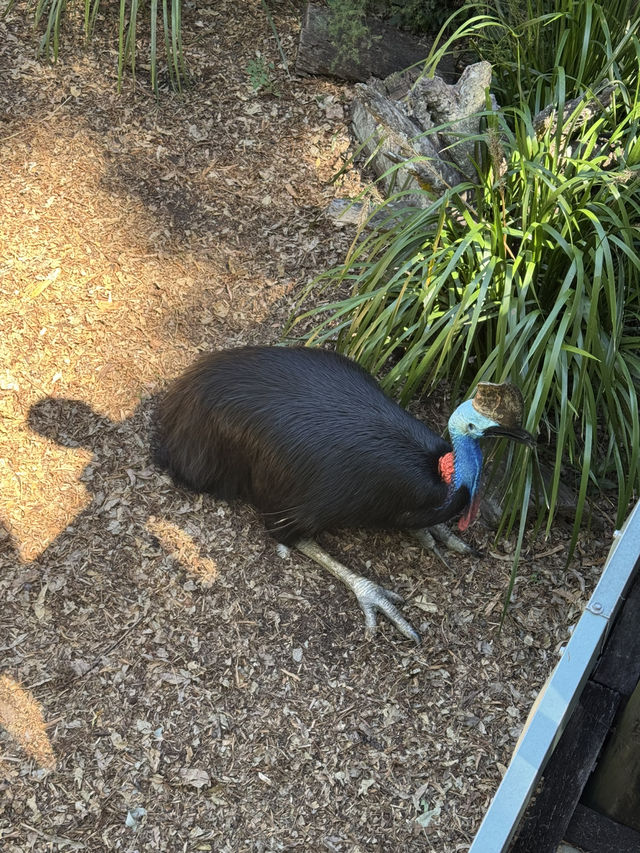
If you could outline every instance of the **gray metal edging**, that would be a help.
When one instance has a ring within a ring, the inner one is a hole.
[[[539,698],[537,708],[531,717],[515,750],[508,768],[473,841],[469,853],[505,853],[549,757],[557,743],[599,655],[611,622],[632,579],[640,556],[640,502],[638,502],[627,519],[621,531],[617,531],[601,577],[563,653]]]

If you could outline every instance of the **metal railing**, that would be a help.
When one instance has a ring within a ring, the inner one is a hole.
[[[506,853],[531,796],[556,745],[578,701],[585,683],[592,672],[613,620],[640,563],[640,501],[634,508],[621,530],[617,531],[600,579],[553,672],[536,701],[521,735],[508,768],[473,841],[469,853]]]

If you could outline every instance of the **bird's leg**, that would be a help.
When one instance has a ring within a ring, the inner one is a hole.
[[[404,636],[418,644],[420,643],[420,636],[406,619],[401,614],[396,605],[403,601],[401,596],[353,572],[332,557],[313,540],[304,539],[296,543],[296,548],[323,567],[327,569],[353,591],[365,616],[365,630],[367,637],[372,637],[376,627],[376,614],[379,610],[389,619]]]
[[[445,524],[438,524],[427,528],[423,528],[413,531],[413,534],[424,547],[432,552],[448,568],[447,562],[436,544],[436,539],[449,550],[462,554],[473,556],[481,556],[480,552],[454,534]]]

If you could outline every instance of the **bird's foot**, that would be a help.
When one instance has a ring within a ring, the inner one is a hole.
[[[448,550],[469,556],[481,557],[482,553],[461,539],[456,535],[444,524],[438,524],[428,528],[423,528],[413,531],[414,535],[418,540],[426,549],[431,551],[448,569],[449,567],[447,562],[436,543],[436,538]]]
[[[448,526],[442,523],[432,526],[430,529],[435,537],[440,542],[449,550],[462,554],[478,557],[482,557],[482,552],[472,546],[452,532]]]
[[[357,581],[353,584],[352,588],[365,617],[365,633],[368,639],[373,638],[377,625],[377,613],[382,612],[403,635],[417,644],[421,642],[420,636],[410,623],[405,619],[396,605],[403,603],[403,597],[395,592],[387,589],[372,581],[360,576]]]
[[[331,572],[353,591],[365,616],[365,631],[368,638],[372,636],[376,629],[378,612],[382,612],[403,635],[417,644],[421,642],[420,637],[411,624],[405,619],[396,605],[400,604],[403,600],[400,595],[381,586],[353,572],[331,556],[315,542],[311,540],[302,540],[295,545],[300,551]]]

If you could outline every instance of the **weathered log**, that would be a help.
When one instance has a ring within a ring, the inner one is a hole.
[[[342,55],[331,41],[328,30],[330,9],[310,1],[305,11],[302,24],[295,72],[304,75],[324,75],[357,82],[367,81],[371,76],[382,78],[422,61],[427,57],[433,42],[426,38],[419,39],[407,33],[402,32],[380,20],[366,17],[366,25],[370,35],[357,49],[357,59]],[[446,77],[454,74],[453,62],[447,58],[438,67],[438,72]]]
[[[397,81],[372,81],[357,86],[358,95],[352,109],[352,127],[356,138],[362,145],[387,194],[400,191],[414,192],[413,203],[425,204],[427,200],[420,190],[426,189],[431,194],[439,194],[469,177],[471,159],[475,142],[471,140],[458,141],[460,136],[478,134],[480,126],[480,113],[484,110],[491,77],[491,65],[482,61],[465,69],[458,82],[452,85],[437,77],[419,79],[401,102],[388,96],[390,89],[397,91]],[[454,123],[451,131],[430,132],[436,125]],[[394,164],[403,164],[396,171],[388,172]]]
[[[567,138],[578,131],[584,125],[592,121],[594,117],[609,107],[613,95],[616,89],[615,85],[609,85],[601,91],[589,97],[581,96],[566,102],[562,113],[562,137]],[[534,129],[538,139],[542,138],[548,131],[552,137],[556,134],[558,121],[557,108],[552,104],[537,113],[533,120]],[[583,103],[582,109],[576,113],[576,109]]]
[[[442,193],[446,188],[459,182],[461,178],[460,174],[441,158],[437,146],[438,140],[436,135],[424,136],[424,129],[416,124],[406,115],[400,102],[388,101],[375,87],[360,84],[358,88],[358,97],[354,103],[352,114],[352,125],[356,138],[363,143],[363,151],[370,157],[373,170],[380,178],[386,193],[426,189],[435,193]],[[404,165],[389,173],[394,165],[403,161]],[[413,158],[426,158],[419,161]]]
[[[343,198],[335,198],[330,202],[325,211],[325,215],[336,225],[340,227],[354,225],[360,228],[365,226],[381,228],[390,228],[396,218],[402,215],[406,208],[406,203],[391,201],[382,206],[377,206],[369,201],[359,201],[355,199]]]
[[[470,160],[474,152],[475,140],[460,138],[477,135],[480,128],[480,115],[486,108],[487,92],[491,83],[492,69],[490,63],[484,61],[467,66],[455,85],[447,84],[441,77],[435,76],[431,78],[421,77],[412,88],[408,97],[408,104],[418,122],[424,129],[441,124],[450,124],[452,129],[438,133],[443,144],[449,147],[447,156],[456,164],[462,173],[470,177],[469,172]]]

